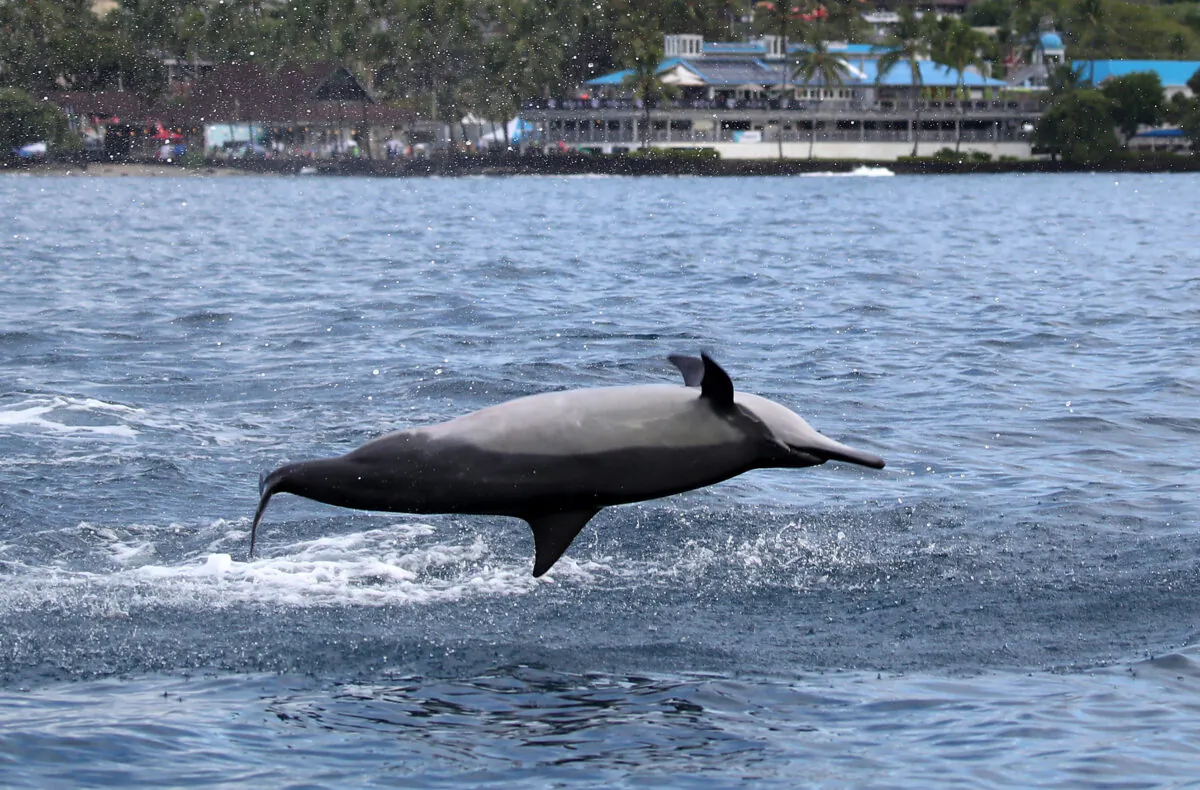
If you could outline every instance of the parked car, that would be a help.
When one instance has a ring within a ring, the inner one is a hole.
[[[170,163],[179,161],[186,154],[186,146],[182,143],[166,143],[159,147],[156,156],[158,160]]]
[[[23,159],[43,159],[47,156],[48,146],[46,142],[31,142],[17,148],[13,149],[13,154],[17,157]]]

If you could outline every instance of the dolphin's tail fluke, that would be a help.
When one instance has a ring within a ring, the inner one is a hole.
[[[249,557],[254,558],[257,529],[267,506],[272,496],[277,490],[282,479],[281,470],[269,473],[264,470],[260,475],[259,485],[260,489],[260,500],[256,510],[252,525],[250,540]]]

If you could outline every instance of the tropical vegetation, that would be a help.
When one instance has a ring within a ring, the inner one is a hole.
[[[934,61],[956,71],[957,75],[956,95],[960,112],[965,114],[966,106],[965,74],[968,67],[984,68],[983,53],[988,45],[987,37],[959,18],[946,16],[934,22],[930,37],[931,54]],[[962,122],[956,125],[955,152],[959,151],[961,146]]]
[[[882,81],[897,64],[904,63],[910,69],[911,84],[920,90],[924,84],[919,62],[930,58],[934,26],[933,17],[916,15],[913,6],[907,5],[900,10],[898,22],[892,26],[890,31],[876,47],[879,51],[877,81]],[[915,102],[915,130],[921,127],[921,102]],[[919,133],[914,133],[912,156],[917,157]]]
[[[796,82],[808,85],[818,85],[816,103],[818,109],[826,88],[843,84],[850,71],[849,65],[841,58],[830,52],[827,40],[823,34],[822,26],[818,24],[813,26],[805,41],[805,46],[799,55],[793,77]],[[809,126],[809,145],[808,158],[813,159],[816,128],[816,121],[812,120]]]
[[[0,160],[8,155],[15,149],[32,142],[64,142],[67,136],[67,120],[51,102],[36,100],[20,89],[0,89]]]
[[[1078,68],[1064,66],[1052,74],[1051,87],[1054,102],[1039,119],[1034,129],[1034,143],[1053,155],[1073,164],[1092,165],[1117,156],[1142,126],[1156,126],[1169,117],[1181,124],[1194,142],[1200,134],[1200,99],[1178,97],[1169,102],[1163,101],[1163,87],[1157,73],[1137,72],[1107,80],[1099,90],[1080,77]],[[1188,81],[1200,89],[1200,71]]]
[[[635,99],[641,106],[642,112],[640,141],[643,149],[649,148],[651,129],[651,110],[654,104],[670,95],[671,89],[659,79],[658,70],[663,58],[663,38],[645,33],[647,26],[640,16],[636,18],[635,28],[623,45],[622,61],[629,67],[625,82],[629,87]]]
[[[154,98],[168,91],[164,60],[186,63],[259,62],[273,67],[335,60],[352,68],[380,100],[411,108],[424,116],[454,121],[469,113],[485,118],[512,118],[526,99],[561,95],[596,75],[627,68],[639,75],[628,86],[645,100],[659,93],[648,63],[664,32],[698,33],[711,40],[733,40],[770,33],[811,45],[787,67],[814,83],[837,84],[839,64],[820,44],[837,40],[878,44],[884,67],[903,63],[920,83],[916,59],[930,56],[954,70],[985,65],[995,76],[1029,58],[1042,32],[1057,30],[1073,58],[1200,58],[1200,3],[1131,2],[1127,0],[980,0],[970,5],[963,21],[936,22],[901,6],[901,21],[885,41],[873,42],[859,0],[533,0],[9,0],[0,0],[0,88],[15,88],[39,98],[55,90],[126,90]],[[1133,98],[1106,91],[1102,99],[1089,95],[1063,106],[1075,113],[1097,113],[1101,104],[1126,118],[1140,117]],[[995,27],[995,35],[983,36],[969,25]],[[1173,117],[1190,117],[1182,104]]]
[[[1115,135],[1111,101],[1102,92],[1089,88],[1071,91],[1062,95],[1054,103],[1038,120],[1034,134],[1035,143],[1050,152],[1053,157],[1078,165],[1095,165],[1113,157],[1119,146]]]

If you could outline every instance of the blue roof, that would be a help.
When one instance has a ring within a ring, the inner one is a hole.
[[[709,42],[705,41],[702,46],[703,52],[714,54],[754,54],[766,52],[766,47],[761,41],[749,42]]]
[[[1172,138],[1185,136],[1181,128],[1163,128],[1161,129],[1156,129],[1140,132],[1136,135],[1137,137],[1160,138]]]
[[[587,80],[585,84],[594,86],[613,85],[619,85],[624,83],[628,77],[635,73],[631,70],[622,70]]]
[[[1040,36],[1040,44],[1043,49],[1064,49],[1064,44],[1062,39],[1056,32],[1046,32]]]
[[[827,50],[832,54],[848,56],[874,58],[882,54],[880,49],[875,45],[867,44],[827,43]],[[811,49],[810,45],[803,43],[789,43],[788,48],[789,55]]]
[[[1089,79],[1097,85],[1110,78],[1141,72],[1156,72],[1164,86],[1183,86],[1200,68],[1200,61],[1144,60],[1099,60],[1095,61],[1075,61],[1074,66],[1083,79]]]
[[[829,45],[829,51],[836,53],[844,53],[849,55],[870,56],[876,56],[878,52],[877,46],[870,44],[845,44],[843,45]]]
[[[694,73],[707,84],[714,87],[727,87],[755,83],[765,86],[778,85],[780,81],[780,65],[767,63],[757,59],[743,59],[736,61],[709,60],[703,59],[697,61],[685,58],[670,58],[658,66],[659,72],[681,65]],[[875,85],[879,62],[873,59],[845,57],[852,72],[841,83],[847,87]],[[930,61],[918,61],[922,85],[932,87],[952,87],[958,84],[957,71]],[[907,62],[900,62],[889,69],[879,84],[892,87],[912,85],[911,69]],[[1004,80],[990,79],[972,71],[965,71],[963,84],[968,87],[1006,87]],[[591,86],[621,85],[633,71],[622,70],[588,80],[585,84]]]
[[[949,87],[958,85],[958,71],[930,61],[917,61],[922,85],[938,87]],[[913,85],[911,68],[907,62],[901,62],[892,66],[884,75],[879,84],[886,86],[909,86]],[[1007,82],[1000,80],[987,78],[973,71],[965,71],[963,77],[963,84],[967,87],[1007,87]],[[876,61],[864,61],[861,65],[867,76],[865,83],[874,83],[878,73]]]

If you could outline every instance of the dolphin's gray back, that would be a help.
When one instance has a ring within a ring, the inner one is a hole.
[[[728,418],[715,412],[694,388],[665,385],[637,386],[586,389],[538,394],[496,405],[420,431],[434,439],[461,440],[494,452],[565,456],[595,454],[640,448],[693,448],[721,446],[744,437]]]
[[[363,462],[366,475],[386,472],[389,479],[378,482],[391,501],[385,509],[438,512],[487,512],[509,515],[588,504],[598,507],[665,496],[720,481],[754,467],[762,457],[762,435],[748,434],[734,416],[716,414],[693,390],[674,385],[581,390],[537,395],[504,403],[441,424],[386,435],[343,457],[348,462]]]

